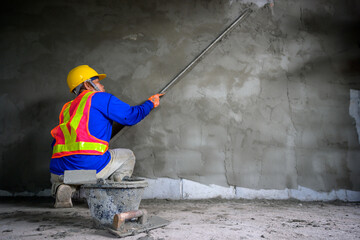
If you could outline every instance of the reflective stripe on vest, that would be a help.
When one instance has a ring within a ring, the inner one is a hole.
[[[59,125],[50,132],[56,141],[53,150],[52,158],[57,158],[65,156],[77,154],[96,155],[102,155],[108,150],[108,142],[102,140],[95,137],[90,134],[88,127],[89,115],[90,113],[91,99],[95,92],[85,91],[74,100],[65,104],[59,116]],[[82,124],[79,123],[83,120]]]

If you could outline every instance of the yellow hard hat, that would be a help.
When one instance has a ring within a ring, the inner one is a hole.
[[[101,80],[105,78],[106,76],[106,74],[99,74],[92,68],[87,65],[81,65],[77,67],[76,67],[69,72],[67,79],[67,83],[71,93],[78,85],[91,78],[96,76],[97,77]]]

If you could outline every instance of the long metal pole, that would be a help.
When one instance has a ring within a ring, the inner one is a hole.
[[[227,33],[228,33],[238,24],[249,15],[252,11],[249,7],[248,9],[244,10],[239,17],[235,20],[214,40],[191,62],[179,73],[159,92],[160,94],[164,93],[178,81],[181,77],[195,66],[207,52],[211,50],[218,42],[222,40]]]
[[[248,9],[244,10],[239,17],[232,22],[221,34],[206,47],[203,51],[178,74],[159,92],[160,94],[164,93],[171,87],[182,77],[198,63],[204,55],[208,52],[228,33],[238,24],[248,16],[252,11],[252,10],[248,8]],[[111,142],[114,142],[118,138],[120,134],[116,134],[119,132],[123,129],[129,127],[122,127],[118,129],[117,129],[113,136],[111,138]],[[124,129],[123,132],[125,131]]]

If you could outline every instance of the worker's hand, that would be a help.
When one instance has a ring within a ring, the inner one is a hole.
[[[161,94],[156,94],[152,96],[147,100],[150,100],[153,104],[155,109],[158,105],[159,107],[160,101],[160,97],[164,95],[165,93]]]

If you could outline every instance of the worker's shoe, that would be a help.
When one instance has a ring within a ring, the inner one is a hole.
[[[72,208],[73,206],[71,198],[73,193],[73,189],[68,185],[62,184],[57,188],[56,195],[56,201],[54,207],[57,208]]]
[[[124,174],[118,173],[114,173],[108,178],[111,180],[117,182],[121,182],[124,177]]]

